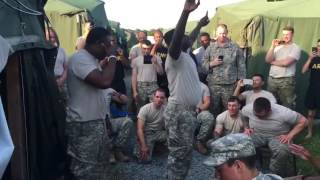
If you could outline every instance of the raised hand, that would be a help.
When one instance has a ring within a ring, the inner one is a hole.
[[[184,7],[184,11],[189,12],[191,12],[195,10],[196,8],[197,10],[197,8],[200,4],[200,0],[198,0],[197,4],[195,1],[196,0],[186,0]]]
[[[205,15],[205,16],[200,19],[199,24],[201,27],[206,26],[210,21],[208,17],[208,10]]]

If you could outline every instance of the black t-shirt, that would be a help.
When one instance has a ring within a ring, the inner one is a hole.
[[[315,87],[320,88],[320,82],[319,84],[320,80],[320,57],[318,56],[317,56],[312,59],[309,67],[311,72],[310,73],[310,85],[311,87]]]
[[[162,62],[162,67],[165,72],[165,63],[167,56],[168,52],[168,48],[167,48],[163,46],[159,47],[158,47],[156,51],[157,56],[159,56],[161,58]],[[163,88],[166,88],[168,85],[167,76],[166,78],[166,73],[163,74],[165,75],[158,75],[157,77],[158,81],[158,85]]]

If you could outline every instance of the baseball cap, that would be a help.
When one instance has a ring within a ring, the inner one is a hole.
[[[218,139],[217,140],[210,143],[209,148],[211,148],[210,158],[209,156],[204,162],[205,165],[214,167],[222,165],[230,159],[241,158],[251,156],[256,154],[255,147],[253,143],[251,138],[247,135],[242,133],[239,133],[235,134],[231,134]]]

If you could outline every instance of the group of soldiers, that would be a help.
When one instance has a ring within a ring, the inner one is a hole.
[[[189,14],[199,6],[200,1],[186,0],[181,16],[175,28],[163,34],[159,29],[154,32],[154,45],[146,39],[146,32],[137,32],[138,44],[132,47],[127,59],[122,49],[117,46],[114,35],[104,28],[88,26],[88,32],[78,40],[77,52],[71,56],[68,62],[62,60],[56,74],[58,86],[61,92],[65,92],[64,81],[66,81],[68,93],[67,104],[66,133],[68,140],[67,154],[71,157],[69,169],[72,175],[78,179],[99,179],[105,170],[105,163],[125,162],[131,159],[126,155],[127,145],[134,124],[128,112],[128,107],[133,101],[137,108],[136,132],[137,140],[133,149],[133,154],[140,163],[150,163],[156,143],[163,143],[169,149],[166,179],[185,179],[191,162],[193,148],[206,155],[211,152],[206,164],[216,166],[216,172],[222,176],[223,172],[220,168],[230,159],[238,157],[236,153],[218,163],[219,155],[223,149],[215,147],[227,143],[226,152],[234,150],[251,156],[255,154],[255,148],[266,146],[271,150],[270,171],[284,177],[292,175],[287,169],[289,155],[289,146],[295,137],[309,124],[308,138],[312,136],[312,121],[315,115],[315,109],[320,106],[318,98],[308,98],[307,105],[309,110],[308,119],[295,111],[295,96],[294,92],[296,67],[301,51],[293,41],[294,29],[288,26],[283,29],[283,38],[273,40],[264,61],[271,65],[268,81],[268,91],[263,90],[265,79],[261,73],[254,74],[251,79],[246,79],[246,62],[241,48],[229,39],[227,25],[219,24],[216,29],[216,36],[213,41],[207,33],[200,33],[201,28],[209,23],[207,13],[189,35],[185,35],[185,27]],[[313,81],[319,80],[319,62],[320,42],[318,42],[318,50],[311,54],[303,69],[303,73],[311,69]],[[200,48],[191,51],[193,43],[199,34]],[[313,82],[307,92],[313,94],[320,88]],[[129,80],[125,80],[123,68],[129,69]],[[230,143],[245,142],[245,146]],[[245,88],[250,84],[251,90]],[[124,83],[128,87],[123,90]],[[255,173],[257,177],[262,174]]]

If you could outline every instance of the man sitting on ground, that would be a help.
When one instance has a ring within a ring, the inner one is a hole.
[[[212,130],[214,126],[215,120],[213,115],[209,112],[209,108],[211,99],[209,89],[205,84],[201,82],[201,92],[202,96],[201,100],[197,106],[196,113],[197,111],[197,120],[196,122],[198,131],[196,137],[196,142],[197,150],[202,154],[207,154],[207,150],[205,146],[206,143],[212,134]]]
[[[248,104],[253,103],[256,98],[260,97],[264,97],[268,99],[271,103],[277,103],[276,99],[273,94],[269,92],[262,89],[262,88],[264,84],[264,78],[262,74],[254,74],[252,77],[252,90],[246,91],[245,91],[240,94],[240,89],[245,85],[243,79],[238,81],[237,86],[235,90],[233,95],[238,97],[241,101],[245,100],[246,104]]]
[[[230,134],[215,141],[210,144],[211,150],[211,156],[203,163],[208,166],[213,166],[215,169],[215,179],[222,180],[283,180],[280,176],[273,174],[264,174],[258,171],[255,166],[256,158],[256,154],[255,147],[250,137],[244,134]]]
[[[253,140],[255,147],[261,147],[267,145],[272,153],[269,167],[272,172],[280,175],[284,177],[292,176],[290,169],[290,163],[288,163],[289,158],[288,143],[292,142],[294,137],[306,127],[307,121],[305,117],[298,113],[290,109],[280,105],[276,104],[271,104],[269,100],[263,97],[260,97],[255,100],[253,104],[246,105],[242,110],[242,114],[245,118],[245,122],[244,125],[245,129],[245,133],[251,136]]]
[[[217,139],[221,137],[229,134],[238,133],[243,131],[243,124],[242,122],[243,118],[240,111],[240,101],[236,96],[232,96],[228,99],[227,106],[227,110],[217,116],[216,121],[216,123],[214,131],[214,139]]]
[[[153,102],[147,104],[142,107],[141,108],[138,115],[137,126],[137,136],[138,142],[134,150],[134,153],[138,159],[139,162],[147,163],[151,162],[152,154],[155,143],[159,142],[162,143],[166,142],[166,137],[167,139],[164,123],[163,115],[165,107],[165,103],[166,99],[165,92],[163,89],[157,89],[154,94]]]

